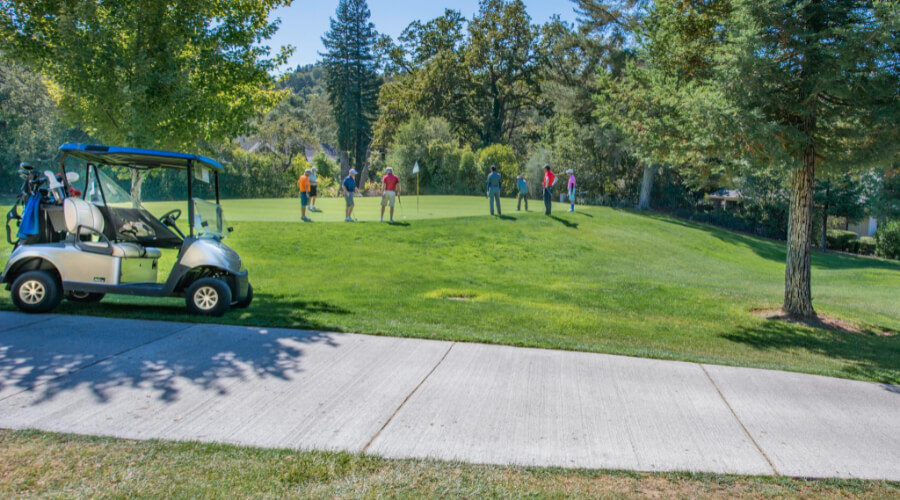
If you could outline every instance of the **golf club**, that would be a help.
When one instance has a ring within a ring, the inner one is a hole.
[[[406,218],[405,213],[403,209],[403,205],[401,199],[401,198],[398,194],[397,199],[398,204],[399,202],[401,218],[404,220],[406,220]]]

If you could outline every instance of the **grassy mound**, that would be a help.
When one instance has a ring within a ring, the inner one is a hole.
[[[258,296],[250,310],[232,312],[217,321],[236,324],[279,326],[578,350],[790,370],[900,384],[900,263],[841,255],[813,254],[813,299],[818,312],[861,326],[859,333],[817,329],[759,317],[753,311],[777,308],[782,300],[785,245],[662,216],[599,208],[581,208],[573,215],[559,210],[551,218],[535,212],[515,212],[510,199],[503,219],[485,215],[437,219],[439,205],[456,215],[487,213],[486,198],[422,198],[422,219],[391,225],[374,222],[321,224],[284,222],[300,219],[296,200],[228,201],[224,207],[236,230],[227,242],[243,256]],[[57,311],[64,313],[189,321],[181,299],[152,300],[112,295],[96,306],[64,304]],[[342,217],[340,200],[326,200],[324,213],[313,218]],[[376,199],[363,199],[359,211],[363,220],[377,208]],[[414,198],[404,199],[407,218],[414,214]],[[0,309],[13,309],[7,294],[0,294]],[[160,269],[169,269],[175,257],[170,251]],[[10,247],[4,246],[0,256],[4,261]],[[154,214],[166,207],[154,206]]]

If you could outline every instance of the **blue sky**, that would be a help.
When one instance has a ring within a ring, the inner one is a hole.
[[[295,0],[290,7],[278,9],[274,15],[282,20],[278,33],[268,43],[274,50],[283,45],[292,45],[296,48],[289,64],[290,69],[299,64],[307,64],[315,62],[319,59],[318,52],[323,50],[321,38],[329,26],[329,18],[333,16],[339,0]],[[443,2],[435,2],[431,0],[367,0],[372,14],[371,19],[378,31],[389,35],[395,39],[409,23],[415,20],[429,20],[442,15],[446,7],[461,11],[466,18],[471,18],[478,8],[478,0],[447,0]],[[576,16],[573,10],[574,4],[567,0],[524,0],[534,23],[543,23],[550,19],[552,15],[559,14],[564,20],[574,21]]]

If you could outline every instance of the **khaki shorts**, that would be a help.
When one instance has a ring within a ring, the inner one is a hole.
[[[394,207],[396,199],[396,191],[385,191],[382,197],[381,206],[387,206]]]

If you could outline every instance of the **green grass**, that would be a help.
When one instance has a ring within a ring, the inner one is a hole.
[[[900,484],[886,481],[818,480],[688,473],[650,473],[505,467],[407,460],[388,460],[358,454],[260,449],[212,444],[133,441],[25,431],[0,431],[0,493],[3,497],[78,498],[158,498],[165,497],[194,498],[508,498],[848,498],[880,499],[900,496]]]
[[[563,214],[561,204],[552,218],[535,212],[516,212],[507,198],[506,220],[484,215],[437,219],[438,215],[486,214],[487,199],[422,197],[421,218],[415,221],[414,198],[405,199],[407,220],[403,224],[287,222],[299,218],[296,200],[227,201],[223,204],[236,232],[226,241],[244,257],[258,296],[250,310],[234,311],[215,321],[236,324],[293,327],[588,351],[796,371],[900,384],[900,262],[816,252],[813,257],[813,298],[819,312],[861,325],[867,333],[857,334],[814,329],[757,318],[751,310],[778,307],[783,293],[784,244],[667,217],[601,208],[579,208],[579,213]],[[202,322],[185,314],[182,299],[153,300],[112,295],[96,306],[64,304],[57,311],[64,313]],[[313,218],[341,218],[341,200],[323,200],[324,213]],[[378,200],[371,198],[360,200],[360,220],[371,220]],[[7,294],[1,294],[0,309],[13,309]],[[167,252],[162,268],[171,266],[175,252]],[[155,214],[167,207],[152,206]]]

